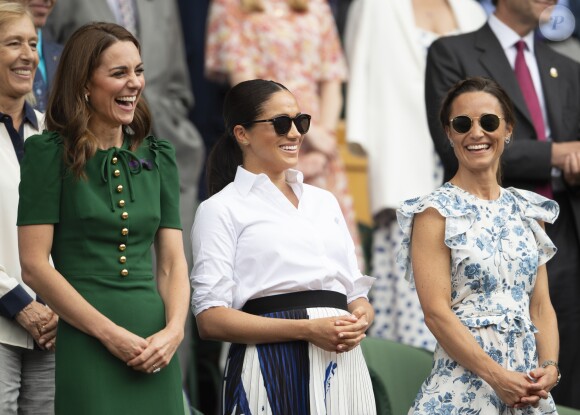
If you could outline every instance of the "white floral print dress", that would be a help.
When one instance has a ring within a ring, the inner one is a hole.
[[[398,221],[405,235],[398,260],[405,267],[407,280],[414,281],[411,263],[411,237],[414,215],[431,207],[436,209],[446,219],[445,232],[445,244],[451,249],[452,310],[469,330],[480,345],[495,361],[510,370],[526,372],[539,366],[534,334],[538,331],[531,321],[529,310],[530,298],[534,288],[538,266],[547,262],[556,253],[556,248],[537,220],[552,223],[560,213],[557,203],[532,192],[513,188],[501,189],[500,197],[495,200],[482,200],[447,182],[429,195],[405,201],[397,212]],[[486,382],[454,361],[438,344],[435,348],[433,370],[421,387],[410,414],[480,415],[489,414],[557,414],[556,407],[551,397],[541,401],[538,408],[513,409],[506,406]]]

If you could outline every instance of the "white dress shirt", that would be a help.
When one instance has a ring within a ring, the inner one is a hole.
[[[353,243],[340,208],[334,196],[328,191],[302,183],[302,173],[289,169],[286,173],[286,180],[300,201],[297,209],[264,174],[255,175],[238,166],[235,180],[218,193],[199,206],[191,235],[193,247],[194,266],[190,277],[193,289],[192,306],[195,315],[211,307],[222,306],[241,309],[248,299],[306,290],[329,290],[345,294],[349,303],[358,298],[366,296],[375,278],[362,275],[358,268]]]

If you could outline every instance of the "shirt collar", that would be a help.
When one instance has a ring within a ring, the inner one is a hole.
[[[241,166],[238,166],[234,181],[234,185],[242,195],[246,196],[250,192],[253,187],[258,186],[266,182],[271,182],[268,176],[265,173],[255,174],[248,171]],[[287,169],[285,173],[287,183],[296,191],[298,191],[297,195],[299,199],[301,197],[303,185],[303,175],[300,171],[293,169]]]
[[[38,120],[35,112],[32,106],[27,102],[29,101],[25,101],[23,111],[24,112],[22,125],[27,122],[33,126],[37,131],[38,129]],[[1,112],[0,111],[0,116],[4,116],[5,114]]]
[[[534,30],[531,31],[523,37],[522,37],[502,21],[496,17],[495,13],[489,16],[488,23],[504,50],[506,50],[514,47],[515,43],[522,39],[526,43],[528,51],[534,54]]]
[[[24,107],[24,113],[23,122],[27,122],[29,123],[37,130],[39,129],[37,116],[32,106],[26,101],[25,100]]]

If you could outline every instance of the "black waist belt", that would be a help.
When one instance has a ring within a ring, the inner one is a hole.
[[[314,290],[312,291],[303,291],[264,297],[248,300],[243,307],[241,311],[256,315],[261,315],[274,312],[303,308],[320,307],[329,307],[341,309],[348,311],[346,295],[334,291],[320,290]]]

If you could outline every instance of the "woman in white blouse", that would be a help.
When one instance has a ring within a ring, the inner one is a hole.
[[[370,379],[359,345],[374,317],[374,312],[366,297],[373,280],[358,271],[353,243],[336,199],[327,191],[302,183],[302,174],[295,170],[300,146],[310,125],[310,115],[301,114],[294,96],[280,83],[256,79],[240,83],[230,90],[224,102],[225,135],[220,139],[209,157],[208,180],[211,197],[199,207],[192,233],[194,264],[191,280],[194,291],[192,302],[201,338],[232,342],[225,370],[222,413],[292,413],[375,414],[375,406]]]

